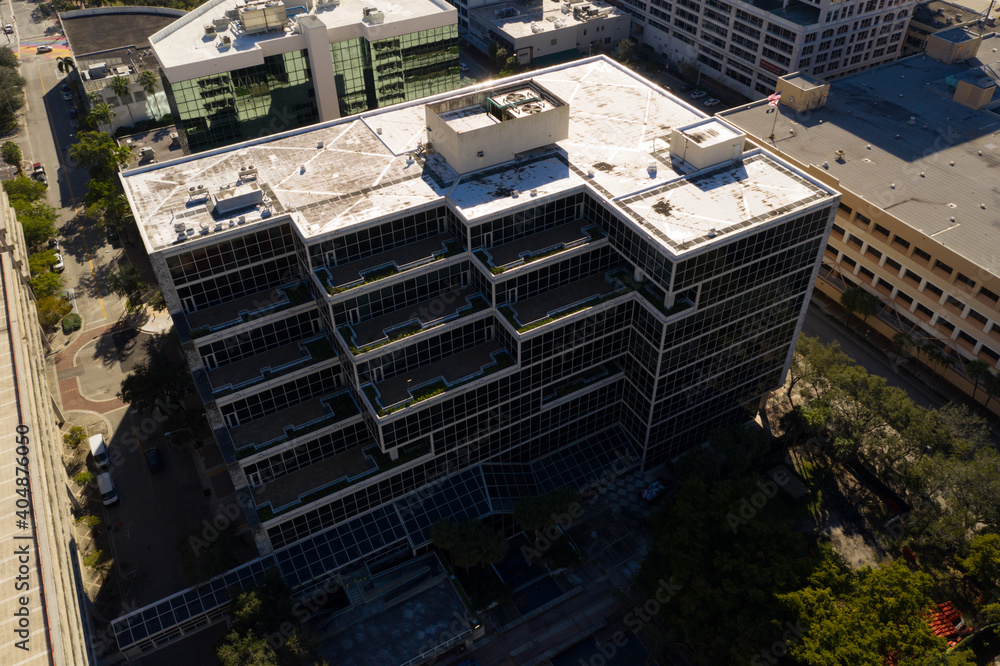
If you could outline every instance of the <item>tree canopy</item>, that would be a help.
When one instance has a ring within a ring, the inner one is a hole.
[[[118,146],[109,133],[92,131],[78,133],[76,143],[71,146],[69,153],[71,159],[79,166],[88,169],[92,178],[98,180],[112,180],[119,166],[126,166],[131,159],[133,149],[129,146]]]
[[[193,388],[190,376],[183,366],[169,361],[159,352],[152,354],[148,361],[137,364],[132,373],[125,377],[121,384],[121,388],[116,397],[140,411],[151,411],[158,407],[169,414],[183,411],[183,399]]]
[[[930,592],[934,581],[927,573],[910,570],[901,559],[881,567],[865,567],[857,571],[851,570],[838,558],[828,556],[810,577],[806,587],[780,596],[780,600],[795,613],[804,629],[802,636],[790,645],[790,655],[810,666],[884,666],[891,657],[898,666],[922,666],[929,657],[943,654],[947,646],[944,640],[933,635],[926,618],[933,604]]]

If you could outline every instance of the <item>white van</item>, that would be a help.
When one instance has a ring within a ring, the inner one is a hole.
[[[97,434],[89,438],[89,444],[91,453],[98,468],[107,468],[109,465],[109,459],[103,435]]]
[[[98,485],[104,505],[112,505],[118,503],[120,500],[117,490],[110,473],[106,472],[98,475],[97,479]]]

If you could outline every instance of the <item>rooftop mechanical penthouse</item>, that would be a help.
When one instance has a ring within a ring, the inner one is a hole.
[[[763,150],[744,151],[744,136],[601,56],[509,79],[124,174],[123,182],[235,485],[248,489],[246,509],[262,558],[211,582],[115,621],[120,647],[137,656],[224,615],[227,584],[251,585],[266,567],[277,566],[296,589],[318,584],[352,563],[402,557],[427,544],[430,524],[443,515],[462,520],[509,513],[516,499],[569,484],[586,489],[610,471],[654,467],[705,439],[709,429],[754,417],[762,396],[781,385],[839,198],[833,192]]]

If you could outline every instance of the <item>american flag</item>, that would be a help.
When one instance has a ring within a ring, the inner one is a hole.
[[[767,98],[768,106],[777,106],[782,93],[778,92],[771,95]]]

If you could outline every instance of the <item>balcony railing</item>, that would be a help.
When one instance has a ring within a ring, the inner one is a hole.
[[[492,274],[498,275],[508,270],[578,247],[585,245],[605,237],[604,232],[596,225],[582,227],[585,237],[566,242],[558,242],[543,248],[523,251],[518,258],[500,265],[495,265],[493,257],[489,250],[481,248],[474,252],[475,257],[488,268]]]
[[[312,294],[304,281],[296,284],[278,288],[273,291],[280,292],[284,298],[253,309],[246,309],[241,311],[233,318],[218,324],[204,325],[192,330],[190,334],[192,340],[201,337],[223,330],[309,302],[314,301]]]
[[[607,378],[622,373],[622,367],[614,361],[609,361],[586,372],[582,373],[555,387],[553,391],[542,398],[543,404],[566,396]]]
[[[514,359],[505,349],[491,353],[494,362],[484,366],[472,373],[457,379],[449,380],[442,376],[434,378],[419,385],[408,389],[410,397],[392,404],[384,405],[381,401],[381,394],[373,383],[366,384],[363,388],[364,393],[374,409],[379,416],[386,416],[409,406],[436,396],[512,366],[516,363]]]
[[[444,242],[444,248],[427,256],[402,265],[391,261],[366,269],[360,273],[358,278],[342,284],[333,284],[333,278],[329,270],[325,267],[316,269],[315,272],[329,295],[333,295],[401,273],[441,260],[457,255],[465,250],[460,240],[455,239]]]
[[[285,427],[282,434],[269,440],[256,444],[251,444],[243,446],[236,451],[237,458],[243,458],[302,436],[359,414],[359,410],[349,391],[344,391],[326,398],[321,401],[325,406],[325,413],[319,417],[300,424]]]
[[[469,299],[468,305],[459,308],[454,312],[429,322],[422,322],[418,317],[400,323],[385,331],[385,337],[362,345],[357,345],[354,329],[349,323],[341,326],[337,329],[346,342],[351,353],[356,356],[454,320],[482,311],[490,307],[489,303],[481,294]]]
[[[277,367],[262,368],[259,376],[236,384],[228,383],[213,388],[213,396],[217,398],[233,393],[282,376],[316,363],[324,361],[337,356],[329,337],[323,336],[298,345],[305,351],[306,355]]]

